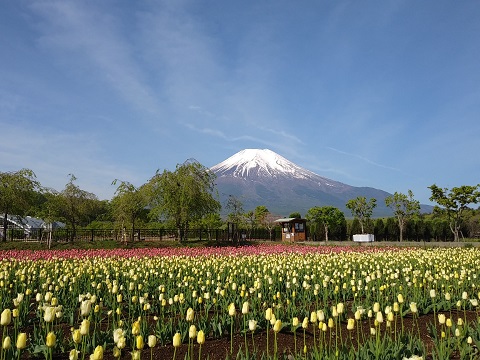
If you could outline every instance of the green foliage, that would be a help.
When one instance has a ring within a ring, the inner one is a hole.
[[[132,228],[130,235],[131,240],[133,241],[133,237],[135,233],[135,224],[141,215],[146,213],[145,207],[146,209],[147,200],[144,188],[137,188],[129,182],[121,181],[115,193],[115,195],[111,202],[113,215],[117,223],[123,228],[127,226]],[[113,185],[117,184],[118,180],[114,180]]]
[[[430,200],[436,202],[440,207],[436,210],[443,213],[448,217],[450,230],[452,231],[455,241],[459,241],[460,235],[460,227],[462,215],[469,205],[476,204],[480,201],[480,184],[473,186],[464,185],[459,187],[454,187],[450,190],[447,188],[441,188],[434,184],[429,187],[432,193]]]
[[[365,227],[366,224],[372,215],[373,210],[376,206],[376,199],[372,197],[369,201],[364,197],[360,196],[350,200],[346,203],[346,207],[351,210],[353,216],[359,220],[362,234],[364,233]]]
[[[196,221],[209,214],[218,212],[221,206],[214,193],[214,186],[215,174],[196,161],[191,160],[177,166],[174,172],[164,170],[163,173],[157,173],[149,182],[145,187],[151,208],[150,216],[157,219],[169,220],[173,222],[178,231],[180,240],[184,239],[190,223]]]
[[[3,217],[3,223],[2,240],[6,241],[7,219],[7,215],[14,215],[23,216],[28,209],[32,206],[37,195],[35,191],[40,189],[40,184],[36,179],[36,175],[32,170],[26,169],[22,169],[15,172],[0,172],[0,213]]]
[[[78,179],[72,174],[70,174],[70,180],[65,186],[64,190],[59,193],[55,192],[50,192],[48,195],[48,201],[46,210],[47,216],[46,220],[58,220],[66,222],[69,227],[73,230],[71,241],[75,238],[76,227],[85,226],[95,219],[94,214],[98,213],[101,204],[94,194],[81,189],[74,182]]]
[[[337,208],[332,206],[328,206],[320,207],[316,206],[308,210],[306,215],[306,219],[314,226],[322,226],[324,230],[325,234],[325,241],[328,241],[329,228],[330,229],[340,225],[345,222],[345,218],[343,212]]]
[[[392,195],[385,198],[385,204],[393,210],[394,214],[397,219],[399,228],[400,237],[400,241],[403,241],[403,234],[407,223],[410,218],[414,215],[419,213],[420,208],[420,204],[418,200],[414,200],[412,191],[408,189],[408,195],[396,192]]]

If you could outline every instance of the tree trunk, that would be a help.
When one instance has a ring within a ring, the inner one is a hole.
[[[325,241],[328,242],[328,225],[326,225],[324,226],[325,234]]]

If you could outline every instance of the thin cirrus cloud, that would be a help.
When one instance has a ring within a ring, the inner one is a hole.
[[[121,37],[118,22],[110,15],[97,9],[93,10],[82,6],[83,3],[63,1],[33,3],[31,7],[42,18],[37,28],[40,33],[38,41],[39,46],[49,51],[54,51],[62,64],[62,58],[70,67],[73,61],[80,67],[84,67],[86,63],[90,64],[94,76],[100,76],[116,92],[126,101],[137,108],[152,113],[158,113],[160,109],[150,89],[145,80],[146,76],[135,62],[131,45]]]

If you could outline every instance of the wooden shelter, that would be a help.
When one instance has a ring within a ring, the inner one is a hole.
[[[306,223],[306,219],[296,218],[283,218],[275,220],[275,222],[282,226],[282,241],[289,241],[293,242],[298,241],[305,241],[307,238]]]

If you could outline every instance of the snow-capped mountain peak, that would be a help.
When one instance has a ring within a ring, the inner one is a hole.
[[[276,177],[280,175],[303,179],[315,176],[315,174],[295,164],[276,153],[268,149],[245,149],[230,157],[224,161],[212,167],[211,170],[216,173],[218,177],[225,176],[230,176],[243,178],[250,177]]]

